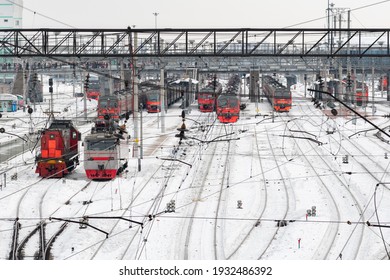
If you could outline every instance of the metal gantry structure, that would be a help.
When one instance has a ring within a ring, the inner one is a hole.
[[[133,29],[129,27],[125,29],[8,29],[0,30],[0,57],[53,57],[62,58],[75,57],[79,58],[134,57],[166,58],[171,57],[322,57],[328,58],[347,57],[390,57],[390,29],[272,29],[242,28],[220,29]]]

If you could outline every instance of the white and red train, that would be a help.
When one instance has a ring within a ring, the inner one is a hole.
[[[93,180],[109,180],[113,179],[127,168],[129,155],[129,137],[125,125],[117,126],[116,120],[111,119],[109,120],[97,120],[94,127],[89,135],[86,136],[84,140],[84,166],[87,177]]]

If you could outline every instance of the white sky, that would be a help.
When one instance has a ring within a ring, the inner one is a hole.
[[[256,28],[287,27],[323,17],[324,18],[296,27],[305,28],[314,27],[323,28],[327,26],[326,11],[329,2],[334,3],[337,8],[348,8],[352,9],[351,20],[351,28],[366,28],[373,27],[388,28],[390,24],[388,13],[390,9],[390,1],[376,0],[276,0],[269,1],[261,0],[199,0],[195,1],[171,0],[112,0],[108,1],[98,0],[68,0],[64,1],[42,0],[24,0],[23,28],[65,28],[69,27],[82,28],[123,28],[134,25],[138,28],[155,28],[155,12],[159,13],[157,17],[157,28],[219,28],[238,27]],[[44,16],[52,18],[69,25],[67,26],[44,17]],[[383,3],[369,7],[357,9],[371,4],[383,2]]]

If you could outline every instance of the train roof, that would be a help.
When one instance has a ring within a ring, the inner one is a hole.
[[[219,95],[218,99],[226,98],[230,98],[234,97],[234,98],[238,99],[238,96],[235,94],[226,93]]]
[[[100,132],[96,133],[90,134],[86,136],[85,136],[84,140],[101,140],[105,139],[107,140],[114,139],[114,140],[118,139],[118,137],[112,133],[107,133]]]
[[[189,83],[190,79],[191,78],[187,78],[185,79],[181,79],[171,82],[172,83],[178,84],[183,83]],[[191,79],[191,83],[194,84],[198,84],[198,81],[195,79]]]
[[[263,79],[265,82],[266,83],[276,89],[287,89],[284,85],[280,83],[276,80],[270,76],[264,76]]]
[[[50,125],[49,129],[63,129],[74,128],[72,120],[64,120],[54,119]]]
[[[214,93],[215,89],[213,87],[207,86],[202,88],[199,90],[199,93],[205,92],[210,93],[210,92]]]

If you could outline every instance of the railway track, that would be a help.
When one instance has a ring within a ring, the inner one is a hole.
[[[186,205],[186,207],[191,206],[192,208],[188,208],[189,218],[186,222],[187,223],[186,228],[184,242],[183,259],[190,259],[194,257],[189,253],[193,251],[191,248],[194,238],[193,234],[196,230],[195,219],[197,211],[198,213],[199,202],[206,198],[204,194],[205,188],[211,188],[207,185],[207,181],[210,180],[209,175],[210,170],[212,170],[212,165],[217,163],[219,166],[220,164],[216,158],[217,154],[217,150],[218,144],[213,142],[212,144],[208,144],[207,148],[208,154],[207,158],[207,162],[205,163],[206,158],[204,156],[201,164],[197,164],[194,172],[195,176],[190,184],[190,188],[193,188],[195,197],[193,199],[193,203],[190,205]],[[204,137],[205,140],[209,139],[211,140],[212,135],[221,135],[222,130],[223,126],[220,126],[220,130],[216,133],[218,134],[213,133],[216,127],[212,126],[208,132]],[[216,235],[215,230],[213,235],[214,241],[210,245],[214,252],[211,257],[217,258],[216,254]],[[198,240],[194,243],[198,245]],[[207,168],[204,168],[206,164]],[[215,219],[215,225],[217,222]],[[220,156],[223,154],[221,152]]]
[[[242,251],[244,252],[248,251],[247,246],[251,246],[250,241],[249,243],[249,238],[254,235],[254,230],[256,230],[260,224],[263,216],[267,207],[267,195],[268,197],[267,187],[266,172],[260,152],[264,148],[260,148],[258,139],[257,134],[256,126],[254,126],[254,134],[253,136],[255,144],[252,148],[252,153],[255,149],[256,152],[260,169],[259,171],[260,173],[258,177],[261,177],[262,183],[262,187],[258,188],[261,190],[261,203],[259,214],[256,221],[252,227],[247,231],[242,239],[236,247],[230,254],[228,254],[226,259],[234,259],[239,257]],[[253,161],[254,155],[251,156]],[[251,176],[252,178],[252,171]]]
[[[363,222],[370,219],[374,215],[375,210],[372,206],[370,209],[367,200],[376,184],[379,184],[386,189],[389,190],[388,184],[381,184],[383,177],[387,171],[388,163],[384,161],[375,160],[375,156],[371,153],[367,151],[367,147],[372,151],[379,153],[380,149],[384,155],[386,153],[388,144],[383,143],[378,140],[374,141],[373,139],[368,137],[365,141],[366,148],[362,146],[358,140],[350,137],[344,130],[338,132],[343,140],[343,145],[340,144],[339,153],[348,156],[354,166],[361,168],[362,172],[368,175],[367,180],[371,180],[371,184],[367,182],[365,185],[371,185],[371,188],[364,187],[363,189],[358,182],[355,183],[349,179],[350,182],[346,188],[349,192],[350,191],[354,201],[354,204],[358,206],[361,214],[358,220]],[[362,227],[360,241],[358,245],[349,245],[349,247],[358,248],[362,247],[363,231]],[[351,258],[354,259],[358,258],[358,251],[355,251]],[[348,256],[344,251],[349,252],[343,248],[342,252],[343,252],[344,256]],[[331,135],[329,137],[336,141],[335,136]],[[314,113],[319,114],[310,109],[313,115]],[[382,178],[378,177],[378,174],[382,174]],[[367,142],[372,143],[367,146]],[[364,208],[360,205],[364,203]],[[358,195],[359,199],[355,197]],[[356,193],[355,196],[352,192]],[[383,166],[384,163],[386,167]],[[352,174],[348,176],[354,175]]]
[[[51,258],[50,251],[54,242],[61,233],[65,227],[61,226],[62,230],[59,231],[50,238],[48,242],[46,240],[46,229],[47,223],[43,214],[43,205],[46,195],[52,186],[59,182],[60,180],[48,185],[46,179],[41,178],[42,179],[38,181],[42,183],[34,187],[43,189],[43,194],[39,195],[39,202],[38,213],[39,217],[35,218],[40,221],[35,225],[32,224],[22,225],[20,216],[24,216],[19,212],[25,211],[22,206],[23,202],[26,198],[28,192],[30,188],[26,190],[26,191],[19,200],[17,208],[17,219],[14,224],[11,251],[9,255],[9,259],[18,260],[24,259],[27,257],[35,259],[47,259]],[[86,189],[91,182],[87,182],[85,186],[84,186],[69,198],[65,202],[49,215],[49,218],[56,213],[59,209],[65,205],[78,194],[82,191]],[[21,239],[20,230],[25,228],[27,231]],[[31,209],[27,211],[36,212]]]
[[[296,144],[296,147],[302,152],[300,153],[321,183],[322,187],[326,190],[333,204],[330,208],[336,210],[336,217],[330,217],[330,220],[337,221],[341,221],[342,219],[344,211],[340,213],[339,208],[344,207],[341,209],[348,209],[351,204],[344,200],[346,196],[350,197],[357,212],[356,216],[359,218],[363,215],[363,210],[355,196],[351,191],[347,183],[341,179],[338,173],[334,171],[334,167],[326,159],[323,153],[320,153],[320,147],[311,141],[304,141],[306,142],[299,141],[293,138]],[[323,238],[313,257],[316,259],[327,259],[330,255],[332,247],[335,247],[336,241],[337,238],[341,238],[339,234],[339,223],[329,223]],[[359,250],[363,236],[364,230],[364,226],[360,225],[360,231],[357,237],[355,236],[352,247],[354,252],[350,255],[344,256],[350,259],[355,259]],[[307,153],[302,150],[301,146],[308,146],[310,151],[314,151],[316,155],[316,158],[320,159],[324,167],[320,168],[318,165],[320,161],[316,160],[316,166],[314,166],[311,160],[307,157]],[[331,172],[332,177],[327,176],[327,181],[325,181],[318,170],[326,170]],[[299,120],[294,120],[292,121],[300,130],[305,131]],[[338,253],[334,253],[330,256],[335,259],[338,257]],[[350,219],[350,215],[344,218],[346,220]],[[335,186],[340,186],[343,188],[335,188]]]

